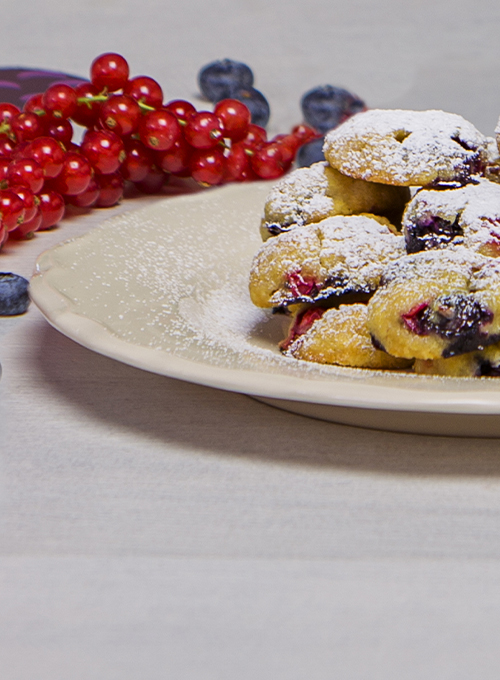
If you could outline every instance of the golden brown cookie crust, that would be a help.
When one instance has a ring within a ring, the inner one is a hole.
[[[296,169],[273,186],[266,201],[262,220],[261,233],[264,240],[288,228],[315,223],[333,215],[348,215],[368,213],[387,217],[393,224],[400,225],[403,211],[410,198],[409,188],[389,186],[352,178],[344,175],[324,162],[319,162],[308,167]]]
[[[326,310],[322,317],[315,322],[309,330],[294,341],[290,346],[287,353],[295,358],[320,363],[362,368],[379,369],[404,369],[410,366],[411,362],[393,357],[375,348],[372,343],[370,334],[367,329],[367,307],[363,304],[352,304]]]
[[[368,328],[377,345],[394,356],[427,360],[445,358],[479,349],[500,340],[500,264],[498,260],[485,257],[461,247],[455,247],[441,251],[431,250],[404,257],[390,265],[384,272],[380,286],[368,304]],[[466,314],[464,319],[456,314]]]
[[[365,216],[334,216],[321,222],[285,232],[265,242],[255,257],[251,268],[249,286],[251,298],[254,304],[260,307],[277,307],[298,302],[309,302],[335,295],[358,292],[370,292],[376,289],[385,265],[404,254],[404,239],[376,220]]]
[[[486,163],[488,156],[488,140],[469,122],[459,115],[434,110],[424,111],[390,110],[373,109],[355,115],[326,135],[324,147],[325,157],[331,166],[350,177],[393,185],[414,186],[423,186],[440,181],[466,181],[472,175],[477,174]]]

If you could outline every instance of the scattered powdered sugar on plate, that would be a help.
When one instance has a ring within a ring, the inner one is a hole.
[[[430,378],[401,373],[397,374],[361,369],[316,364],[283,356],[277,348],[278,341],[286,335],[287,317],[254,308],[249,299],[247,277],[253,257],[261,243],[258,230],[263,203],[269,191],[269,185],[265,183],[224,188],[198,195],[163,200],[141,211],[126,213],[105,223],[82,237],[65,243],[43,254],[37,264],[38,275],[33,279],[33,291],[36,302],[53,325],[78,342],[109,356],[162,374],[178,376],[175,368],[178,357],[188,366],[182,377],[197,382],[199,368],[210,369],[212,377],[218,375],[218,369],[235,369],[227,388],[237,390],[251,375],[254,386],[267,375],[300,378],[298,385],[323,382],[332,394],[339,390],[337,379],[362,383],[363,391],[396,385],[413,393],[426,390]],[[431,378],[436,385],[442,382],[440,378]],[[259,393],[255,386],[249,393]]]

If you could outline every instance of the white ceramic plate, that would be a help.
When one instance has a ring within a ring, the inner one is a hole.
[[[276,406],[305,415],[354,425],[407,432],[468,436],[500,436],[500,379],[449,379],[317,365],[282,357],[276,347],[284,332],[282,318],[252,307],[246,284],[251,260],[260,244],[258,225],[269,184],[256,183],[228,187],[164,200],[113,219],[84,235],[41,254],[31,284],[31,296],[51,324],[64,334],[92,350],[143,369],[192,382],[248,394]]]

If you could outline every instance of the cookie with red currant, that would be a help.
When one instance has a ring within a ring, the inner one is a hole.
[[[368,216],[334,216],[320,222],[285,232],[265,242],[255,257],[251,268],[249,285],[252,301],[259,307],[283,307],[300,302],[311,302],[352,293],[371,294],[377,287],[383,270],[390,262],[404,255],[404,238],[396,234],[387,226]]]
[[[312,308],[300,312],[294,319],[288,340],[281,346],[284,353],[297,359],[326,364],[332,364],[350,367],[376,369],[405,369],[411,366],[411,361],[394,357],[374,347],[367,326],[367,305],[359,304],[341,305],[337,308],[324,309]]]
[[[385,269],[378,289],[368,303],[368,329],[376,346],[394,356],[411,359],[433,360],[455,356],[482,349],[500,341],[500,260],[480,255],[458,245],[442,250],[429,250],[406,256],[392,263]]]

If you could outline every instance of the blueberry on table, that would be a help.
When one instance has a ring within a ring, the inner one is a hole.
[[[251,114],[251,123],[265,128],[269,120],[270,114],[270,107],[268,102],[264,95],[258,90],[252,87],[239,87],[231,90],[227,97],[240,101],[246,105]]]
[[[297,167],[307,167],[317,162],[324,161],[325,157],[323,151],[324,138],[321,137],[301,146],[297,154]]]
[[[23,314],[27,311],[29,305],[28,282],[26,279],[19,275],[11,273],[4,273],[0,272],[0,316],[11,316]]]
[[[325,133],[329,130],[336,127],[347,118],[352,115],[366,109],[366,105],[362,100],[344,89],[328,85],[324,85],[313,89],[304,94],[301,101],[302,110],[305,121],[320,132]]]
[[[252,88],[254,80],[253,73],[246,64],[228,59],[218,60],[203,67],[200,71],[198,77],[199,88],[202,94],[211,102],[215,103],[225,98],[231,97],[230,91],[235,89],[244,88]]]

